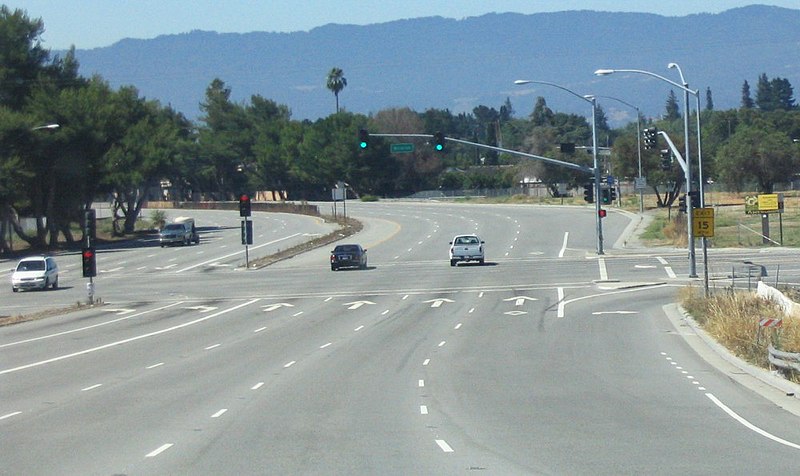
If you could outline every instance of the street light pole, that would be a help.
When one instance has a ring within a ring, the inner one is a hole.
[[[592,107],[592,148],[595,196],[595,212],[597,243],[597,255],[604,255],[603,242],[602,220],[600,215],[601,205],[600,172],[598,161],[598,149],[596,127],[597,106],[595,97],[590,95],[581,95],[569,89],[557,84],[545,81],[531,80],[515,80],[514,83],[518,85],[531,84],[541,84],[555,87],[571,94],[590,103]]]
[[[685,155],[686,166],[685,175],[687,192],[690,192],[693,184],[691,163],[689,159],[688,122],[688,94],[690,93],[696,96],[699,104],[699,91],[689,89],[687,84],[680,84],[655,73],[647,71],[634,69],[597,69],[594,74],[600,76],[610,75],[616,72],[624,72],[642,74],[657,78],[674,86],[684,91],[685,95],[684,128],[685,128]],[[696,262],[694,236],[693,229],[693,214],[691,206],[687,206],[687,228],[689,259],[690,263],[689,277],[693,278],[697,278],[696,267]],[[674,63],[670,63],[669,68],[676,68],[680,71],[678,65]],[[698,141],[700,136],[699,123],[699,109],[698,112]],[[700,189],[701,205],[703,201],[702,194],[702,183]],[[699,169],[703,168],[700,164]],[[697,159],[700,160],[700,154]]]
[[[602,98],[614,100],[626,105],[636,110],[637,116],[637,144],[638,166],[638,177],[641,184],[642,178],[642,168],[641,145],[641,127],[640,129],[641,116],[639,108],[619,98],[608,96],[598,95],[597,98]],[[639,188],[640,202],[640,213],[644,213],[643,200],[643,188]]]

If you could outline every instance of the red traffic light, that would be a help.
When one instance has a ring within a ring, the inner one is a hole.
[[[599,209],[598,214],[600,218],[605,218],[607,215],[607,211],[604,209]]]
[[[95,253],[94,250],[88,249],[83,251],[83,258],[86,259],[91,259],[93,258]]]
[[[240,197],[240,201],[243,202],[250,201],[250,197],[246,194],[242,194]]]

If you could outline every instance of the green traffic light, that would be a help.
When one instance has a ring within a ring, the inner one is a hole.
[[[435,148],[438,151],[442,151],[443,149],[443,145],[441,144],[437,144],[436,143]]]
[[[368,144],[365,141],[361,141],[360,144],[360,148],[362,149],[366,149]]]

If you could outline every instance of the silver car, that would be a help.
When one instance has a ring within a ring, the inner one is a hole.
[[[45,289],[49,287],[56,289],[58,286],[59,270],[55,259],[51,257],[39,256],[35,257],[26,257],[19,262],[12,275],[11,279],[13,293],[21,289],[25,290],[32,289]]]

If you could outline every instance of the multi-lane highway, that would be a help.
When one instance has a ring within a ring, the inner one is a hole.
[[[349,239],[369,248],[369,269],[330,272],[327,247],[257,270],[243,270],[236,215],[198,214],[198,224],[210,223],[197,247],[159,249],[156,245],[109,250],[99,261],[98,292],[108,305],[0,329],[0,474],[434,474],[696,474],[793,472],[800,452],[800,429],[794,397],[754,392],[695,344],[696,337],[678,322],[672,306],[677,290],[688,282],[685,250],[621,248],[631,218],[615,212],[605,219],[606,255],[595,254],[593,210],[586,208],[383,202],[348,205],[348,211],[364,223],[364,231]],[[326,233],[328,225],[308,217],[256,214],[256,243],[287,243],[301,235]],[[35,293],[3,292],[2,307],[66,304],[85,294],[76,261],[62,277],[66,289]],[[457,233],[478,233],[486,242],[487,265],[449,267],[447,242]],[[743,252],[714,252],[716,274],[747,258]],[[784,262],[783,273],[800,275],[785,251],[761,255],[761,262]]]

